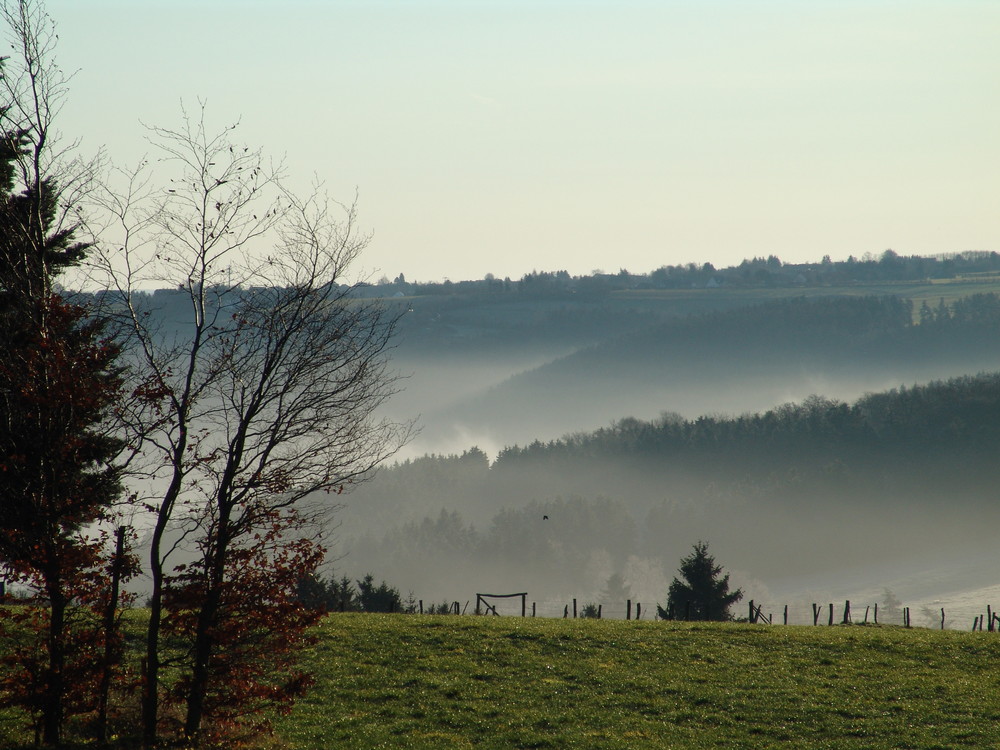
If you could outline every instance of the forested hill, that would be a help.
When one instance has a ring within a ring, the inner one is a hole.
[[[476,448],[456,456],[428,456],[394,465],[350,496],[344,534],[345,565],[383,570],[401,585],[427,592],[446,591],[474,575],[478,586],[531,586],[532,591],[598,590],[612,572],[632,571],[632,585],[670,575],[677,555],[698,539],[709,539],[722,556],[776,586],[792,575],[827,575],[841,567],[929,564],[931,560],[972,560],[991,545],[992,531],[1000,521],[995,492],[1000,480],[1000,372],[892,389],[845,403],[819,397],[743,416],[688,419],[667,415],[655,420],[624,419],[606,428],[504,449],[492,463]],[[349,521],[354,507],[366,523],[361,528]]]
[[[623,371],[642,364],[685,370],[703,370],[706,361],[748,357],[761,360],[766,366],[776,356],[784,361],[809,359],[836,363],[863,359],[868,364],[887,363],[897,359],[916,361],[932,359],[942,354],[977,356],[983,352],[1000,353],[1000,336],[983,336],[1000,333],[1000,298],[994,293],[972,295],[935,308],[923,304],[915,316],[911,301],[894,296],[795,297],[769,301],[730,310],[677,318],[614,338],[565,358],[557,366],[561,370],[618,363]]]
[[[816,468],[826,471],[833,465],[841,475],[850,467],[877,470],[880,475],[923,473],[932,465],[937,472],[943,463],[991,472],[999,468],[994,461],[1000,450],[1000,374],[991,373],[893,389],[887,392],[869,394],[850,404],[815,396],[797,404],[786,404],[762,413],[730,417],[703,416],[690,421],[671,414],[649,422],[628,418],[592,432],[575,434],[556,440],[503,449],[491,467],[495,473],[519,473],[529,466],[545,466],[555,473],[575,465],[577,470],[596,461],[622,462],[656,473],[668,473],[682,467],[688,473],[700,468],[711,471],[714,477],[759,475],[776,472],[800,475]]]
[[[676,317],[612,337],[525,371],[434,414],[434,425],[461,425],[471,434],[489,427],[493,445],[552,438],[569,431],[591,429],[628,415],[649,419],[664,411],[675,411],[690,419],[704,414],[758,411],[783,402],[801,400],[814,392],[851,401],[866,391],[881,390],[900,383],[926,382],[974,372],[1000,370],[1000,297],[978,293],[947,304],[921,305],[915,310],[910,300],[892,296],[793,297],[762,302],[736,309]]]

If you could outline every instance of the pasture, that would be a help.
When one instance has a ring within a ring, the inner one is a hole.
[[[995,667],[1000,648],[997,634],[865,626],[826,627],[442,616],[332,615],[320,627],[320,640],[306,657],[318,681],[310,695],[277,723],[279,738],[291,748],[806,748],[980,748],[1000,746],[1000,673]]]

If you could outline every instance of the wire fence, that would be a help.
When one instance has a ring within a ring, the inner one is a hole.
[[[783,625],[831,626],[838,625],[892,625],[938,629],[1000,631],[1000,612],[989,604],[980,605],[958,599],[951,601],[936,600],[907,606],[898,601],[856,600],[784,603],[755,601],[741,602],[730,609],[732,619],[754,624],[778,626]],[[680,621],[691,619],[690,611],[666,612],[662,604],[633,600],[602,602],[572,598],[535,601],[526,593],[499,595],[477,594],[475,599],[451,602],[448,614],[518,617],[567,618],[585,618],[646,621],[669,619]],[[425,613],[423,601],[416,612]],[[662,619],[661,614],[673,615]]]

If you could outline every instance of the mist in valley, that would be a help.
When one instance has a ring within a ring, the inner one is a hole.
[[[602,603],[605,616],[624,616],[630,599],[651,617],[693,543],[703,540],[746,597],[774,612],[789,604],[791,622],[812,622],[812,603],[903,601],[918,611],[948,608],[957,623],[972,619],[1000,590],[992,588],[992,532],[999,524],[994,458],[1000,437],[1000,385],[987,373],[1000,371],[1000,303],[994,295],[963,296],[931,313],[900,297],[814,294],[753,301],[732,295],[690,306],[649,304],[598,296],[501,302],[453,296],[386,298],[401,317],[390,364],[398,391],[381,412],[389,420],[415,423],[416,435],[376,476],[332,500],[337,507],[325,532],[330,552],[324,575],[360,579],[368,574],[427,604],[475,602],[476,593],[527,593],[540,615],[561,616],[572,601]],[[160,291],[148,300],[170,336],[173,295]],[[518,614],[519,600],[498,603]]]
[[[968,610],[967,592],[991,585],[991,533],[999,520],[992,455],[998,438],[987,421],[1000,402],[995,382],[960,376],[1000,369],[995,317],[916,322],[910,303],[892,298],[843,298],[838,301],[797,300],[726,312],[642,319],[637,326],[597,340],[529,341],[522,350],[508,342],[493,352],[481,339],[451,341],[451,352],[402,344],[393,365],[409,375],[392,405],[393,417],[419,416],[420,435],[372,481],[347,495],[333,539],[331,570],[359,578],[369,572],[423,601],[474,601],[476,592],[523,592],[557,616],[574,597],[581,604],[623,593],[653,612],[690,545],[703,539],[747,597],[777,608],[788,602],[802,619],[814,602],[904,597],[936,610],[945,598]],[[624,602],[607,602],[605,609],[624,612]],[[608,587],[617,575],[626,589]]]

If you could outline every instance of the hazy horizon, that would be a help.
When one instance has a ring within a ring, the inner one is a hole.
[[[789,263],[829,255],[836,259],[893,249],[906,255],[998,248],[1000,105],[990,93],[1000,75],[1000,5],[988,2],[761,2],[466,2],[444,1],[147,2],[51,0],[46,4],[60,31],[57,61],[74,76],[56,127],[86,155],[102,147],[119,164],[132,165],[148,150],[141,123],[170,127],[179,123],[181,102],[194,109],[202,98],[215,127],[241,120],[239,137],[286,162],[290,183],[301,188],[316,177],[341,201],[359,194],[360,222],[375,235],[359,266],[362,277],[405,275],[416,280],[520,276],[535,269],[638,271],[694,261],[725,265],[772,253]]]

